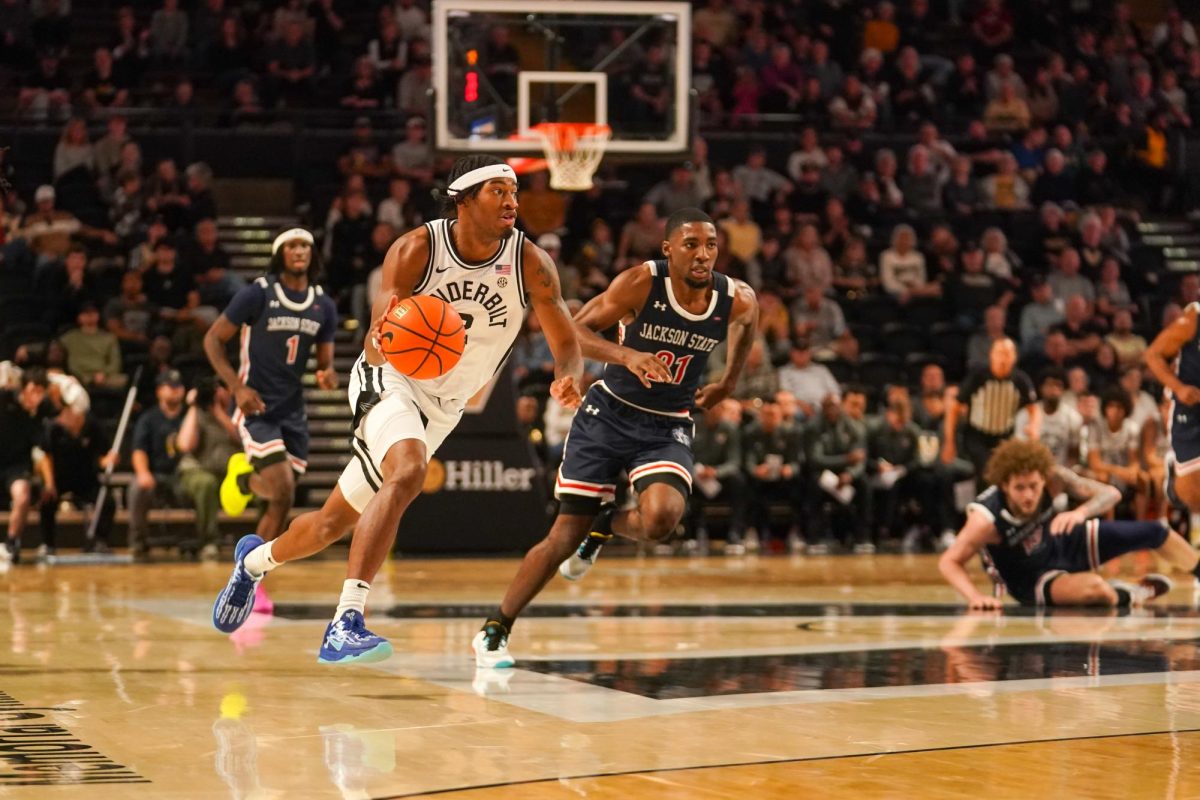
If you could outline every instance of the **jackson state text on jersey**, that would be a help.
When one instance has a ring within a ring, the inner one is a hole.
[[[260,276],[238,292],[223,313],[233,324],[241,326],[238,373],[243,382],[258,392],[266,407],[266,415],[280,418],[305,411],[302,381],[313,344],[332,342],[336,331],[336,308],[320,287],[310,286],[303,293],[287,289],[273,276]]]
[[[735,283],[724,275],[714,272],[709,307],[702,315],[689,312],[676,300],[665,259],[645,263],[653,278],[650,291],[642,308],[630,324],[620,326],[620,344],[635,350],[651,353],[664,362],[672,376],[671,383],[654,383],[648,388],[625,366],[612,364],[606,365],[600,386],[627,404],[655,413],[679,416],[689,416],[710,354],[726,338],[735,292]]]

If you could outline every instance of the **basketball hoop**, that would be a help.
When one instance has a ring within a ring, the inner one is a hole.
[[[553,189],[568,191],[585,191],[592,188],[592,177],[600,164],[611,135],[611,127],[605,124],[587,123],[551,123],[547,122],[532,126],[529,133],[541,139],[546,156],[545,160],[550,172],[550,184]]]

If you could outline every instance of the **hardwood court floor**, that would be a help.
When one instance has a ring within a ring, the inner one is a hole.
[[[1200,797],[1200,615],[1185,581],[1152,612],[965,615],[938,577],[933,556],[665,559],[606,558],[578,585],[556,580],[513,633],[518,669],[475,673],[468,642],[516,569],[513,560],[396,560],[372,589],[371,627],[392,639],[398,655],[378,665],[339,668],[316,664],[315,652],[343,577],[340,561],[286,565],[267,580],[278,614],[258,616],[232,639],[214,632],[208,620],[211,600],[229,573],[222,565],[21,566],[0,577],[7,612],[0,629],[0,798],[559,798],[636,798],[965,797]]]

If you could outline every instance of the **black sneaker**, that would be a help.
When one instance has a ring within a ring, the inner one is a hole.
[[[489,620],[485,625],[475,636],[472,643],[472,648],[476,657],[477,668],[510,668],[515,665],[515,661],[509,653],[507,648],[508,632],[502,624],[494,620]]]

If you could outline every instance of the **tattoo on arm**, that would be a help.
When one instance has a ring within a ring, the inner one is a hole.
[[[1056,466],[1055,471],[1055,477],[1062,481],[1069,495],[1089,498],[1078,508],[1090,518],[1099,516],[1106,513],[1117,505],[1120,499],[1120,493],[1108,485],[1095,480],[1084,477],[1063,466]]]
[[[758,316],[758,307],[756,298],[752,290],[744,284],[738,284],[738,295],[749,302],[749,306],[730,327],[728,345],[730,356],[727,363],[726,371],[722,379],[728,386],[735,383],[743,369],[755,339]]]
[[[731,327],[730,334],[732,355],[729,359],[723,380],[731,384],[735,383],[743,370],[750,350],[755,340],[751,322],[747,321],[743,324]]]
[[[540,264],[537,269],[537,275],[543,288],[550,289],[554,287],[554,278],[550,271],[544,264]]]

